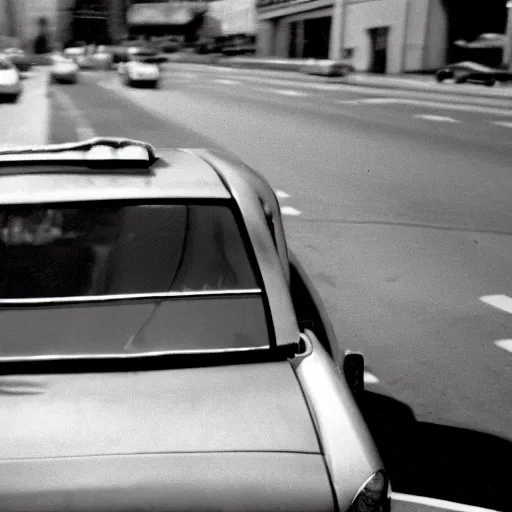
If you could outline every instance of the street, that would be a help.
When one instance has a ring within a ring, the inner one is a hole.
[[[274,187],[281,202],[289,244],[309,272],[325,302],[341,346],[362,352],[376,377],[387,387],[396,399],[411,408],[418,422],[490,434],[510,452],[512,437],[512,298],[512,175],[512,105],[503,100],[454,99],[437,94],[360,87],[317,80],[300,81],[283,73],[195,65],[167,64],[158,90],[126,88],[115,73],[83,73],[77,86],[49,86],[38,75],[25,81],[27,87],[49,88],[46,134],[46,142],[66,142],[98,135],[138,138],[159,147],[217,147],[226,149],[263,174]],[[9,142],[39,143],[28,133],[10,135],[17,125],[1,118],[1,127]],[[30,93],[16,105],[0,105],[2,112],[22,110],[35,93]],[[479,467],[477,458],[475,472],[498,474],[497,468]],[[452,499],[453,489],[441,489],[439,498]],[[473,446],[468,448],[466,464],[474,462]],[[493,453],[495,466],[499,468],[498,458],[508,452]],[[470,503],[489,507],[493,503],[478,503],[479,495]]]

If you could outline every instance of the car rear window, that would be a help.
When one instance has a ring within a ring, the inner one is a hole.
[[[232,211],[225,205],[187,205],[139,204],[127,206],[86,206],[77,208],[11,207],[0,209],[0,298],[39,298],[137,294],[175,291],[232,290],[256,288],[256,279],[238,226]]]
[[[0,62],[0,70],[7,70],[12,68],[12,66],[10,62],[4,59],[1,59]]]
[[[114,205],[0,207],[0,357],[102,355],[196,350],[254,348],[267,347],[270,339],[263,296],[242,227],[230,207],[223,204],[156,204]]]

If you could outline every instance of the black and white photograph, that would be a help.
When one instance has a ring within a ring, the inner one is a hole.
[[[512,0],[0,0],[0,512],[512,512]]]

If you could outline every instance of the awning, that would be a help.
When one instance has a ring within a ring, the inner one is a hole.
[[[130,7],[127,13],[127,21],[128,25],[135,26],[147,25],[148,26],[161,26],[176,25],[180,26],[189,24],[198,16],[204,14],[207,10],[207,4],[203,2],[161,2],[159,3],[147,3],[135,4]]]

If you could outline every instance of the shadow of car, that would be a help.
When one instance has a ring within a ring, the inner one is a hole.
[[[512,454],[512,443],[505,439],[489,434],[463,428],[417,421],[411,409],[403,403],[393,398],[370,391],[365,391],[359,403],[364,418],[368,426],[393,483],[393,490],[402,493],[423,496],[502,511],[510,510],[510,478],[504,468],[508,467]]]
[[[491,87],[495,85],[497,81],[504,82],[512,80],[512,74],[506,71],[489,67],[484,65],[469,61],[463,61],[445,66],[439,69],[436,73],[436,80],[441,83],[447,80],[453,80],[456,84],[469,83],[475,83]]]

